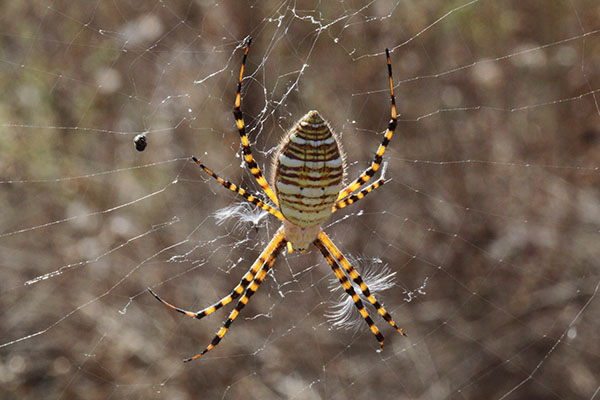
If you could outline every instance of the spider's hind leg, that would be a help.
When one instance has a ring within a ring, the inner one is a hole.
[[[277,236],[273,239],[268,247],[269,251],[266,260],[261,265],[258,272],[250,284],[245,290],[243,295],[237,303],[235,307],[231,312],[221,328],[216,334],[209,345],[200,353],[192,357],[185,359],[184,362],[192,361],[202,356],[219,344],[233,322],[239,315],[241,311],[249,301],[250,297],[255,293],[266,276],[269,270],[274,263],[277,257],[286,246],[287,241],[283,236],[282,229]],[[258,261],[267,253],[267,248]]]
[[[231,294],[225,297],[218,302],[202,310],[195,312],[190,311],[180,308],[169,303],[163,299],[150,288],[147,289],[154,297],[164,305],[171,309],[186,315],[193,318],[200,319],[204,318],[206,316],[211,314],[229,303],[234,299],[238,297],[249,283],[246,283],[246,276],[250,274],[253,271],[249,271],[244,277],[240,283],[231,293]],[[250,282],[253,279],[254,278],[250,278]],[[239,287],[242,290],[238,290]]]
[[[360,287],[363,294],[369,301],[381,316],[402,335],[407,336],[404,332],[393,320],[391,316],[375,298],[371,293],[368,287],[364,282],[361,277],[335,245],[323,231],[321,231],[316,242],[317,246],[325,256],[324,249],[333,261],[337,260],[352,279],[355,284]],[[344,278],[348,279],[344,274]],[[318,241],[321,245],[317,244]]]
[[[359,297],[354,290],[354,289],[346,276],[343,272],[336,260],[330,253],[324,243],[319,239],[314,241],[315,246],[320,250],[323,255],[346,292],[352,299],[356,307],[371,330],[379,342],[380,350],[383,350],[384,338],[379,330],[365,309],[363,304]]]
[[[163,299],[150,288],[147,289],[156,299],[169,308],[193,318],[200,319],[215,312],[219,309],[233,301],[241,295],[255,278],[257,274],[279,244],[279,243],[283,238],[283,230],[280,229],[259,257],[254,263],[250,269],[243,277],[238,285],[234,288],[230,294],[212,305],[196,312],[190,311],[174,306]]]

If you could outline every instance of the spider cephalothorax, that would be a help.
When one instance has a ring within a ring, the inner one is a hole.
[[[354,203],[385,183],[384,173],[386,164],[381,161],[396,126],[397,116],[393,89],[391,63],[388,49],[386,54],[392,109],[387,131],[372,163],[357,179],[342,189],[345,170],[343,153],[336,137],[326,121],[315,111],[309,111],[286,135],[275,158],[273,180],[274,192],[270,187],[253,157],[246,133],[241,106],[241,91],[243,75],[250,44],[250,38],[245,47],[235,100],[234,115],[240,136],[245,163],[273,205],[268,204],[246,190],[218,176],[196,158],[192,158],[202,169],[228,189],[237,193],[256,206],[269,212],[283,222],[274,237],[231,293],[216,303],[200,311],[192,312],[174,306],[162,299],[149,288],[150,292],[166,306],[194,318],[201,319],[242,296],[210,344],[200,353],[183,361],[190,361],[202,356],[217,345],[264,279],[278,256],[286,246],[291,253],[293,248],[304,251],[312,242],[323,255],[346,292],[352,300],[382,348],[385,339],[367,312],[349,280],[350,278],[381,316],[400,333],[405,334],[392,319],[390,315],[374,297],[358,273],[320,227],[336,210]],[[357,192],[381,168],[381,176],[377,181]]]

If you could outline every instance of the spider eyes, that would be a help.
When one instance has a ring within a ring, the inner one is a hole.
[[[140,152],[144,151],[147,145],[147,139],[145,135],[143,134],[137,134],[133,140],[135,145],[136,150]]]

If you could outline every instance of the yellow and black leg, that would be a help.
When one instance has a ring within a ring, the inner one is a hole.
[[[251,38],[248,38],[247,40],[244,54],[240,71],[237,90],[235,100],[233,113],[236,121],[237,128],[241,138],[242,150],[245,162],[258,183],[269,198],[273,201],[275,205],[279,205],[275,194],[264,177],[252,154],[251,149],[245,129],[245,125],[241,108],[241,91],[245,65],[249,51],[251,42]]]
[[[391,139],[397,125],[397,115],[392,76],[392,70],[389,50],[386,48],[386,57],[388,70],[391,104],[391,120],[389,121],[388,128],[381,144],[378,149],[375,157],[370,167],[363,172],[358,178],[340,192],[337,199],[338,201],[343,199],[350,194],[355,191],[368,181],[377,171],[380,167],[382,163],[384,153]]]
[[[322,230],[319,234],[318,239],[325,246],[328,251],[342,266],[355,283],[361,290],[363,294],[369,301],[381,316],[402,335],[406,336],[403,330],[396,325],[391,316],[374,297],[371,293],[368,287],[357,272],[329,238]]]
[[[346,292],[352,299],[356,307],[372,332],[379,342],[381,351],[383,348],[384,342],[384,338],[379,330],[365,309],[363,304],[359,297],[354,290],[351,284],[334,257],[328,250],[325,244],[319,239],[314,241],[315,246],[319,249],[331,267],[334,273]]]
[[[279,244],[283,238],[283,230],[280,228],[269,244],[254,263],[251,268],[243,277],[239,284],[234,288],[230,294],[222,299],[218,302],[200,311],[194,312],[179,308],[165,301],[150,288],[147,289],[154,297],[167,307],[193,318],[200,319],[213,313],[224,306],[228,304],[240,296],[246,289],[250,283],[254,280],[256,275]]]
[[[208,174],[215,179],[222,185],[226,188],[240,195],[246,199],[246,200],[260,208],[267,211],[278,218],[279,220],[283,221],[284,218],[280,211],[266,203],[260,200],[257,196],[242,188],[234,184],[227,180],[222,179],[215,173],[207,167],[200,161],[196,157],[192,157],[192,160],[199,166]]]
[[[277,257],[286,246],[287,242],[282,235],[277,237],[270,243],[274,244],[274,248],[272,250],[263,266],[259,270],[255,277],[250,284],[245,290],[243,295],[238,302],[233,310],[229,315],[222,327],[217,333],[209,345],[200,353],[190,358],[185,359],[184,362],[192,361],[202,356],[219,344],[222,339],[233,322],[238,316],[240,312],[248,302],[250,298],[258,289],[258,288],[266,276],[269,270],[274,263]]]
[[[380,178],[375,182],[363,189],[358,193],[348,196],[336,202],[332,208],[332,213],[333,213],[340,209],[348,206],[355,203],[363,198],[367,195],[372,191],[382,186],[387,182],[385,179],[385,172],[387,168],[387,162],[383,162],[382,172]]]

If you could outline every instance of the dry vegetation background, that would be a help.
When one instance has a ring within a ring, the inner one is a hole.
[[[600,112],[597,105],[600,86],[600,4],[595,0],[545,1],[334,1],[328,2],[180,1],[74,2],[45,0],[36,2],[0,2],[0,350],[0,399],[294,398],[299,399],[600,399],[600,298],[596,291],[600,280]],[[401,121],[388,153],[390,183],[355,206],[337,214],[327,230],[345,254],[378,258],[397,272],[396,286],[379,296],[410,336],[402,339],[378,317],[388,348],[379,355],[376,342],[364,327],[357,334],[332,328],[324,315],[336,297],[329,292],[330,269],[317,253],[284,255],[219,347],[200,360],[184,365],[180,361],[205,347],[225,317],[223,312],[199,322],[168,311],[144,291],[149,286],[178,305],[199,309],[221,297],[237,282],[277,227],[276,221],[235,229],[235,220],[218,225],[212,213],[237,201],[184,159],[194,153],[230,180],[256,187],[240,164],[238,139],[231,112],[241,52],[237,47],[248,33],[254,37],[244,95],[244,108],[259,161],[268,167],[272,150],[283,133],[308,109],[318,109],[341,135],[353,176],[368,164],[390,117],[383,50],[391,46]],[[145,130],[150,144],[144,153],[135,152],[132,137]],[[43,281],[26,282],[57,270]]]

